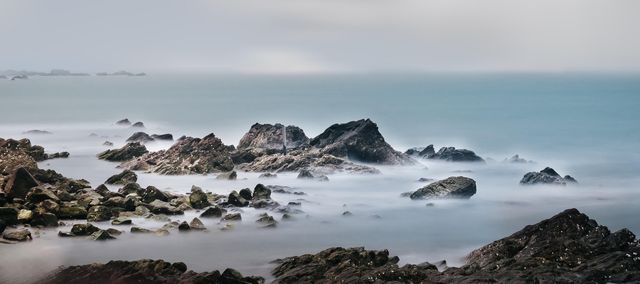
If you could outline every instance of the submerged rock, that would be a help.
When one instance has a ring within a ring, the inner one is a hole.
[[[153,138],[148,134],[144,132],[135,132],[135,133],[130,136],[130,137],[125,140],[128,142],[137,142],[143,144],[149,142],[154,141],[154,138]]]
[[[181,262],[171,263],[160,260],[156,260],[144,259],[146,260],[128,261],[113,261],[103,264],[92,264],[77,266],[72,266],[60,268],[41,280],[37,281],[39,283],[52,284],[82,284],[86,283],[105,284],[117,283],[121,284],[138,283],[157,283],[162,284],[185,283],[183,284],[196,283],[260,284],[264,283],[264,279],[260,277],[244,277],[238,272],[232,269],[227,269],[221,273],[219,271],[203,272],[198,273],[191,271],[187,271],[187,266]]]
[[[228,211],[226,211],[226,210],[214,205],[214,206],[209,207],[199,216],[202,218],[219,218]]]
[[[144,128],[145,126],[143,122],[135,122],[137,123],[133,123],[131,126],[131,127],[136,128]]]
[[[227,172],[218,174],[216,177],[217,180],[235,180],[237,179],[237,175],[236,171],[230,171],[232,172]]]
[[[151,135],[151,138],[158,140],[173,141],[173,135],[168,133],[166,134],[155,134]]]
[[[410,199],[422,199],[445,198],[463,198],[468,199],[476,193],[476,184],[474,180],[470,178],[459,176],[455,177],[450,177],[446,179],[434,182],[427,185],[410,194]]]
[[[549,167],[547,167],[539,172],[530,172],[524,175],[519,184],[525,185],[544,184],[548,184],[565,185],[568,183],[577,183],[577,180],[567,174],[565,177],[560,176],[555,170]]]
[[[143,156],[145,154],[149,152],[146,147],[138,142],[135,142],[127,144],[121,148],[117,149],[113,149],[107,150],[98,154],[98,159],[103,159],[109,161],[114,161],[118,162],[127,161],[137,157]]]
[[[115,123],[117,125],[127,126],[131,125],[131,123],[129,119],[125,118],[121,120],[120,120]]]

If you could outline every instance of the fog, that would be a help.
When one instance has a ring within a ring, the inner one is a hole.
[[[3,0],[0,4],[0,68],[43,70],[62,68],[85,72],[115,71],[125,69],[137,72],[312,73],[398,71],[638,71],[640,67],[640,39],[638,35],[640,2],[632,0],[609,1],[605,0],[529,1],[515,0],[359,1],[309,1],[268,0],[264,1],[179,1],[159,0],[91,2],[78,0],[44,1],[22,0]]]

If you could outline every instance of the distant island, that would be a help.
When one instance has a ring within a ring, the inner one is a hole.
[[[61,69],[53,69],[49,72],[45,72],[22,70],[13,70],[9,69],[9,70],[0,71],[0,79],[9,79],[13,80],[20,79],[27,79],[31,76],[92,76],[88,73],[72,72],[67,70]],[[141,72],[139,73],[134,73],[122,70],[115,72],[111,73],[105,72],[101,72],[94,74],[97,76],[146,76],[146,73]]]

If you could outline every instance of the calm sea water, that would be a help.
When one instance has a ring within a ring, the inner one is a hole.
[[[640,174],[640,75],[582,74],[377,74],[373,75],[292,76],[164,75],[141,77],[36,77],[22,81],[0,80],[0,137],[20,138],[27,129],[50,130],[54,134],[26,136],[50,151],[70,151],[71,158],[42,162],[40,167],[54,169],[70,177],[87,178],[95,187],[117,171],[115,164],[97,160],[95,154],[105,149],[101,142],[109,140],[119,146],[135,130],[114,126],[114,122],[122,118],[146,122],[146,132],[201,136],[213,132],[229,144],[235,144],[254,122],[297,124],[312,138],[333,123],[369,118],[376,122],[388,142],[398,150],[425,145],[466,147],[495,160],[484,165],[422,161],[416,167],[382,167],[380,176],[332,175],[328,183],[297,181],[294,174],[283,174],[267,183],[292,186],[307,193],[302,200],[304,213],[293,222],[282,222],[276,230],[262,230],[253,222],[259,210],[245,209],[242,222],[232,232],[220,232],[217,220],[207,220],[208,233],[173,234],[165,238],[124,234],[115,241],[102,243],[57,238],[55,230],[45,230],[31,243],[0,247],[0,283],[30,280],[58,266],[116,259],[162,258],[172,261],[184,261],[192,269],[201,271],[234,267],[244,273],[268,276],[274,258],[313,252],[331,246],[365,246],[371,249],[388,248],[404,262],[448,260],[453,266],[462,263],[462,257],[471,250],[570,207],[576,207],[614,230],[626,227],[639,234]],[[442,178],[453,175],[466,175],[478,181],[478,193],[468,201],[436,201],[434,207],[426,207],[424,202],[399,197],[400,193],[412,190],[424,185],[416,181],[419,177]],[[221,194],[260,183],[256,173],[240,173],[241,181],[218,181],[212,176],[169,177],[141,173],[139,183],[185,194],[193,184]],[[578,186],[556,187],[520,187],[517,181],[528,171],[541,169],[552,166],[562,174],[571,174],[581,182]],[[506,164],[499,161],[516,153],[537,163],[523,164]],[[300,197],[274,194],[276,200],[284,204]],[[133,220],[137,225],[159,227],[163,224],[145,220]],[[165,143],[148,145],[155,150],[171,146]],[[192,212],[175,220],[189,219],[198,214]],[[340,214],[347,209],[353,214],[347,219]],[[91,132],[103,137],[88,137]]]

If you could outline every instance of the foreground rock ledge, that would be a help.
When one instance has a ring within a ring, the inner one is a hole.
[[[41,280],[39,283],[56,284],[82,284],[87,283],[108,284],[115,283],[119,284],[142,283],[224,283],[252,284],[264,283],[264,279],[260,277],[244,277],[238,271],[231,269],[227,269],[221,273],[217,271],[197,273],[192,271],[187,271],[187,266],[182,262],[171,263],[160,260],[156,260],[144,259],[146,260],[128,261],[111,261],[105,264],[91,264],[62,268]]]
[[[398,257],[390,257],[388,251],[368,251],[363,248],[331,248],[313,255],[309,254],[277,260],[278,266],[272,271],[275,278],[274,283],[484,283],[580,283],[635,282],[640,281],[640,246],[633,233],[626,229],[612,233],[605,227],[575,209],[568,209],[554,217],[526,227],[510,236],[494,242],[474,251],[468,256],[466,264],[458,268],[449,268],[441,272],[432,264],[426,263],[415,265],[410,264],[398,267]]]

